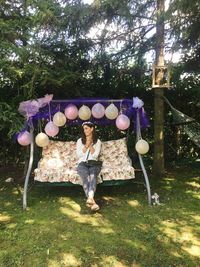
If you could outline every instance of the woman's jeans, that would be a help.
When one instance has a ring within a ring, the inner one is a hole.
[[[85,164],[85,162],[82,162],[78,164],[77,171],[80,176],[82,179],[82,184],[86,197],[94,197],[94,193],[96,190],[97,181],[97,177],[99,174],[101,170],[101,167],[99,166],[93,166]]]

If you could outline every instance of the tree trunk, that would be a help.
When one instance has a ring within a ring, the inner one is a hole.
[[[166,89],[160,88],[155,88],[154,97],[154,153],[153,168],[153,172],[156,177],[161,177],[164,173],[164,168],[165,170],[164,163],[164,102],[162,97],[164,96],[164,90]],[[156,33],[157,37],[156,50],[156,66],[164,66],[164,11],[164,0],[157,0],[157,16]]]

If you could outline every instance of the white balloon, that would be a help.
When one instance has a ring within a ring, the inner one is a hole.
[[[46,134],[41,132],[42,133],[40,133],[35,137],[35,141],[38,146],[40,147],[44,147],[48,145],[49,143],[49,138]]]
[[[58,112],[56,113],[55,113],[53,117],[53,121],[55,125],[60,127],[61,126],[65,125],[66,121],[66,117],[62,112]]]
[[[93,117],[99,119],[103,117],[105,113],[105,109],[103,105],[100,103],[96,103],[92,108],[92,113]]]
[[[79,109],[79,118],[82,120],[86,120],[90,119],[91,115],[91,111],[89,107],[85,105],[81,105],[83,106]]]
[[[113,120],[117,118],[119,112],[116,106],[112,103],[106,108],[105,113],[105,115],[108,119]]]
[[[142,139],[141,139],[138,141],[137,142],[135,146],[136,151],[140,154],[146,154],[149,150],[149,146],[148,142]]]

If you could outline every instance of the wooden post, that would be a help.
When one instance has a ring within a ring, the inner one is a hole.
[[[153,172],[156,177],[161,177],[164,173],[165,166],[164,165],[164,102],[162,97],[164,96],[164,91],[165,89],[161,87],[159,88],[160,87],[153,89],[154,91],[154,149],[153,168]],[[157,12],[156,35],[157,40],[156,44],[156,66],[164,66],[164,0],[157,0]]]

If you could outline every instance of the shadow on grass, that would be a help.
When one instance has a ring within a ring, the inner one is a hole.
[[[199,195],[199,171],[178,170],[169,172],[166,177],[159,181],[153,181],[153,191],[157,192],[163,205],[148,207],[146,199],[146,194],[141,186],[131,185],[116,187],[99,187],[97,191],[97,201],[101,207],[101,211],[93,214],[85,205],[85,200],[81,187],[32,188],[28,195],[28,201],[29,207],[27,211],[22,211],[21,196],[16,186],[1,184],[1,208],[0,223],[1,227],[0,234],[0,266],[112,266],[199,266],[200,242],[198,238],[200,232]]]

